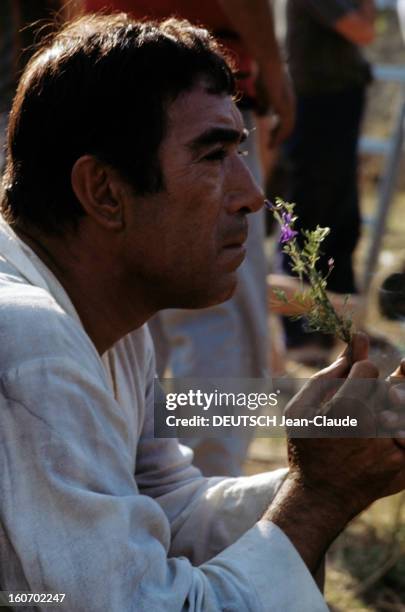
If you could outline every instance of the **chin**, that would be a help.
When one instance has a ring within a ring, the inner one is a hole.
[[[223,293],[221,297],[215,302],[215,304],[219,304],[224,302],[227,301],[232,298],[235,293],[237,285],[236,281],[232,288],[228,290],[229,291]]]
[[[226,287],[222,287],[214,294],[210,291],[210,295],[206,297],[204,305],[199,307],[208,307],[217,305],[222,303],[230,299],[234,294],[236,290],[237,285],[236,274],[233,282],[226,285]]]
[[[163,305],[161,304],[159,309],[166,308],[197,309],[207,308],[224,302],[228,300],[234,295],[237,285],[237,279],[236,272],[232,274],[228,274],[226,280],[222,278],[222,282],[215,284],[212,282],[198,288],[194,286],[192,292],[189,285],[176,293],[172,293],[170,300]]]

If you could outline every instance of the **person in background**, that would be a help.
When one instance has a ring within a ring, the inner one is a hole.
[[[269,350],[267,294],[266,278],[267,266],[263,247],[264,235],[264,210],[250,216],[246,258],[238,273],[239,282],[236,293],[229,301],[208,309],[192,311],[174,309],[161,312],[149,323],[157,355],[157,371],[161,377],[168,367],[173,377],[184,378],[219,377],[224,378],[253,378],[269,376]],[[268,146],[275,147],[290,133],[294,120],[294,100],[289,79],[286,73],[275,36],[272,12],[268,0],[155,0],[87,0],[84,4],[86,10],[115,9],[127,11],[137,18],[149,17],[162,18],[175,14],[208,27],[232,53],[238,68],[238,88],[241,94],[238,104],[246,127],[251,133],[255,128],[254,111],[264,112],[270,109],[277,120],[268,136]],[[193,447],[196,465],[207,475],[218,474],[240,475],[250,440],[248,436],[235,432],[232,437],[211,440],[189,439],[184,442]],[[252,133],[244,145],[247,165],[258,183],[262,183],[259,154],[255,134]],[[255,81],[260,74],[262,97],[257,99]]]
[[[402,35],[402,36],[405,41],[405,0],[397,0],[397,8],[400,26],[401,27]]]
[[[371,79],[370,67],[360,48],[372,42],[374,35],[374,0],[287,0],[287,39],[286,43],[288,64],[297,100],[297,115],[294,130],[283,148],[283,162],[287,169],[285,199],[296,203],[297,228],[314,229],[317,225],[330,227],[331,231],[323,246],[324,256],[319,263],[325,272],[328,267],[328,260],[334,260],[328,282],[330,291],[342,294],[356,293],[352,256],[358,241],[360,230],[360,218],[357,179],[357,148],[360,125],[364,110],[366,89]],[[294,358],[311,363],[332,346],[333,337],[305,333],[301,323],[284,319],[287,347]],[[289,258],[282,255],[282,269],[291,275]]]

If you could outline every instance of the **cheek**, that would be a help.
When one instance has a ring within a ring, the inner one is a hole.
[[[223,211],[225,202],[224,175],[223,168],[215,166],[210,172],[199,173],[201,174],[195,178],[193,194],[194,208],[203,219],[210,220],[214,223]]]
[[[182,176],[176,187],[176,192],[183,194],[191,201],[198,202],[205,199],[214,201],[219,205],[223,190],[225,171],[225,163],[208,163],[206,164],[198,164]]]
[[[224,171],[223,164],[197,164],[171,174],[170,178],[166,177],[165,201],[161,201],[155,209],[155,219],[162,229],[161,235],[156,245],[162,255],[173,263],[180,261],[182,266],[192,263],[200,268],[206,268],[207,264],[212,265],[212,260],[216,257],[221,240],[223,220],[224,200],[223,177]]]

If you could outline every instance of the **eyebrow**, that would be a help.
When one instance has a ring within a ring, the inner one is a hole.
[[[202,133],[195,139],[190,142],[188,146],[192,151],[196,152],[207,146],[218,143],[224,144],[229,143],[229,144],[240,143],[246,140],[250,132],[246,128],[241,131],[235,129],[225,128],[212,128]]]

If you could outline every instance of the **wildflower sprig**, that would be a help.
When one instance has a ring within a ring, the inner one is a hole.
[[[302,247],[298,242],[299,232],[294,228],[298,217],[294,213],[294,204],[285,202],[277,197],[275,205],[266,200],[266,206],[272,213],[281,228],[280,239],[282,250],[291,259],[291,269],[303,283],[307,282],[310,288],[294,295],[294,299],[300,304],[306,305],[309,301],[312,305],[310,310],[304,314],[294,316],[294,320],[304,318],[308,331],[317,331],[338,336],[343,341],[350,344],[352,333],[352,321],[343,308],[343,312],[340,316],[333,306],[327,294],[327,280],[334,267],[334,260],[329,258],[327,274],[322,274],[316,267],[322,254],[321,245],[330,232],[330,229],[317,226],[315,230],[301,230],[302,240]],[[286,302],[286,297],[283,291],[277,290],[277,297]]]

